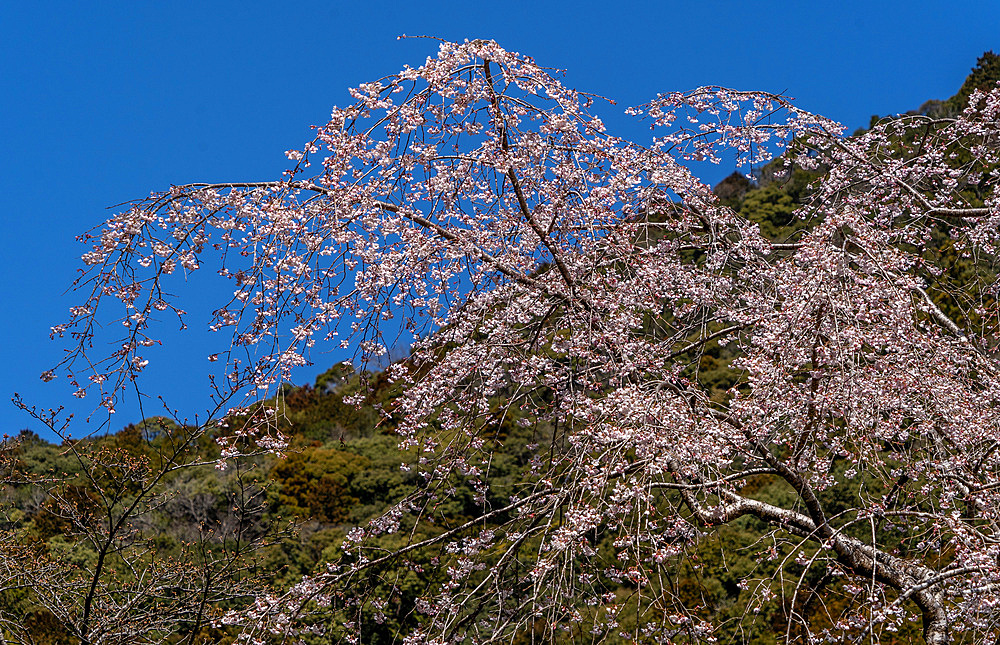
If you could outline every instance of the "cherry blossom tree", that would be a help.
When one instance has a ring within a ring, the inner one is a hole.
[[[422,570],[425,578],[398,639],[405,643],[582,642],[712,642],[721,627],[698,599],[677,588],[675,571],[719,527],[740,522],[756,532],[760,567],[742,580],[750,625],[754,609],[780,602],[786,619],[778,641],[873,641],[917,619],[927,643],[992,642],[1000,633],[1000,374],[993,350],[997,342],[998,147],[1000,90],[975,93],[959,116],[891,118],[856,136],[776,95],[713,87],[661,95],[627,113],[652,128],[644,145],[615,137],[596,114],[610,102],[566,87],[556,73],[488,41],[445,44],[421,66],[358,87],[304,148],[286,153],[294,165],[278,180],[173,186],[114,216],[92,236],[78,288],[83,301],[54,333],[73,341],[65,360],[42,378],[65,375],[81,396],[93,393],[110,410],[138,383],[162,318],[181,318],[181,273],[213,271],[232,285],[212,313],[211,329],[225,338],[212,360],[217,434],[226,455],[284,447],[274,406],[259,405],[320,349],[337,342],[364,362],[412,340],[412,355],[387,369],[402,393],[382,408],[422,485],[379,519],[350,533],[339,558],[289,590],[268,595],[225,620],[243,625],[248,640],[293,639],[310,632],[359,643],[398,606],[402,572]],[[819,170],[810,198],[795,214],[807,227],[778,242],[717,198],[685,165],[691,161],[734,163],[747,172],[779,155],[784,167]],[[495,482],[492,458],[507,424],[524,429],[524,468],[515,484]],[[953,268],[938,261],[933,240],[943,231],[950,249],[973,269],[960,298],[945,299],[935,280]],[[732,388],[712,392],[699,375],[706,350],[721,345],[731,358]],[[110,311],[123,311],[113,354],[99,356],[100,319]],[[784,491],[778,502],[757,496],[763,481]]]

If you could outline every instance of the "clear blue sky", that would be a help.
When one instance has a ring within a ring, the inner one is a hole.
[[[287,163],[282,153],[310,138],[309,125],[323,123],[332,105],[347,103],[346,88],[420,63],[436,49],[430,40],[396,40],[399,34],[426,34],[452,39],[491,38],[546,65],[566,69],[568,85],[616,99],[621,107],[646,101],[657,93],[711,84],[787,93],[806,109],[837,119],[852,128],[867,125],[870,115],[901,112],[954,93],[983,50],[1000,48],[1000,2],[977,2],[757,2],[701,1],[445,2],[185,2],[0,2],[0,186],[0,273],[0,434],[42,428],[8,402],[15,390],[42,407],[66,404],[83,417],[98,402],[72,400],[64,380],[43,385],[37,375],[57,361],[62,347],[47,338],[49,326],[62,321],[74,299],[66,294],[83,249],[73,238],[108,217],[107,207],[181,182],[276,178]],[[161,394],[184,415],[194,416],[206,403],[205,357],[211,347],[205,333],[192,332],[170,340],[181,343],[154,362],[146,389]],[[329,353],[299,375],[305,381],[343,357]],[[123,406],[115,417],[114,429],[138,418],[135,406]],[[206,312],[192,312],[193,328]],[[615,128],[612,109],[605,120]]]

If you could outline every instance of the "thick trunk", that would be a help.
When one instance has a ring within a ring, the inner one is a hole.
[[[947,616],[941,604],[939,596],[935,595],[926,596],[918,595],[917,599],[923,611],[923,627],[925,642],[929,645],[944,645],[951,642],[950,632],[948,628]]]
[[[720,504],[714,507],[705,507],[698,500],[694,491],[686,488],[679,489],[686,504],[700,522],[708,526],[724,524],[744,515],[750,515],[808,540],[822,543],[836,553],[838,562],[859,576],[871,578],[895,588],[917,603],[923,613],[923,631],[927,645],[943,645],[952,641],[941,594],[933,592],[930,585],[921,585],[919,581],[929,581],[936,572],[880,550],[876,547],[843,535],[826,523],[825,514],[817,498],[805,481],[791,473],[779,460],[771,460],[772,464],[799,493],[809,511],[809,515],[753,499],[746,498],[731,490],[719,489],[711,491],[720,497]],[[694,480],[695,488],[705,482]]]

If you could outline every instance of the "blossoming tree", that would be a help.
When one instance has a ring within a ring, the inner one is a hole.
[[[387,368],[402,393],[383,407],[423,484],[378,520],[351,532],[338,559],[289,590],[262,598],[227,620],[244,624],[246,638],[289,638],[306,631],[357,642],[395,606],[400,571],[434,567],[409,614],[406,643],[597,641],[712,642],[719,627],[700,601],[675,585],[675,570],[717,527],[741,521],[758,533],[756,552],[797,567],[763,567],[740,581],[753,607],[782,602],[787,621],[778,640],[865,640],[919,619],[927,643],[995,639],[1000,631],[1000,368],[992,352],[997,340],[996,275],[1000,90],[975,95],[956,118],[906,117],[889,120],[851,138],[833,121],[803,111],[781,96],[713,87],[662,95],[628,113],[653,129],[643,145],[611,135],[595,112],[602,100],[567,88],[548,70],[489,41],[442,46],[424,65],[353,89],[354,104],[336,109],[280,180],[174,186],[113,217],[91,240],[81,304],[55,333],[74,339],[68,358],[45,378],[64,372],[82,395],[93,389],[111,409],[143,371],[159,317],[184,314],[169,294],[180,272],[214,271],[231,282],[231,296],[214,308],[212,329],[226,335],[211,382],[224,419],[245,420],[216,431],[227,455],[284,446],[270,407],[258,405],[319,347],[336,342],[371,359],[402,338],[415,339],[410,357]],[[735,162],[746,170],[779,152],[787,167],[823,170],[797,217],[807,226],[778,242],[724,204],[684,165],[687,160]],[[491,459],[502,423],[531,428],[522,475],[516,485],[495,486]],[[939,232],[973,270],[960,297],[945,306],[933,280],[951,268],[935,262],[933,235]],[[124,310],[124,332],[111,356],[94,356],[95,323],[112,302]],[[706,348],[725,345],[735,386],[712,393],[698,372]],[[780,503],[754,496],[764,481],[784,487]],[[470,500],[457,517],[440,510],[462,495]]]

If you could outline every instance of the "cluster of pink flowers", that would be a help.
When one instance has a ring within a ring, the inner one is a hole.
[[[996,545],[1000,535],[1000,375],[993,351],[998,339],[995,270],[978,277],[982,325],[949,316],[928,293],[935,268],[925,258],[935,225],[946,221],[955,250],[986,265],[998,252],[1000,90],[975,94],[968,109],[956,118],[908,117],[887,121],[849,139],[838,124],[799,109],[781,96],[713,87],[666,95],[629,112],[654,128],[646,146],[614,137],[593,110],[597,99],[565,87],[546,69],[489,41],[443,45],[423,66],[359,87],[304,148],[287,154],[296,165],[274,182],[177,186],[115,216],[91,241],[83,302],[56,334],[71,333],[76,346],[61,366],[82,391],[98,387],[110,407],[143,369],[158,314],[183,312],[168,294],[176,272],[213,270],[232,283],[232,298],[215,309],[212,330],[228,333],[216,387],[221,399],[245,406],[272,393],[319,343],[357,347],[363,361],[386,352],[396,336],[415,339],[412,356],[389,371],[405,392],[392,404],[403,447],[421,447],[424,487],[344,545],[347,565],[309,578],[284,596],[261,600],[245,617],[249,629],[294,630],[295,619],[317,598],[357,613],[386,601],[368,592],[361,571],[404,561],[409,551],[447,544],[444,582],[422,599],[424,622],[406,643],[492,642],[528,628],[554,629],[588,616],[596,633],[615,632],[619,598],[607,595],[607,580],[629,585],[659,617],[639,627],[648,638],[711,641],[712,628],[660,581],[706,530],[748,514],[762,521],[775,541],[814,544],[816,556],[805,561],[856,581],[856,614],[831,620],[830,639],[897,623],[903,603],[924,613],[929,643],[966,629],[973,636],[996,632],[1000,578]],[[681,163],[688,159],[720,161],[734,153],[745,170],[783,152],[787,168],[825,169],[797,216],[811,226],[780,244],[724,204]],[[541,429],[531,466],[508,508],[491,507],[489,433],[498,402],[518,420]],[[379,535],[426,520],[427,510],[462,488],[474,488],[482,517],[387,555],[367,545]],[[712,342],[731,348],[740,382],[720,400],[696,376],[701,355]],[[110,357],[91,358],[97,318],[113,302],[124,308],[124,334]],[[762,502],[742,490],[749,480],[764,475],[784,479],[797,498],[788,508]],[[273,451],[285,447],[266,414],[224,441],[233,455],[244,440]],[[853,536],[850,527],[863,523],[898,530],[907,548],[895,551]],[[852,490],[854,507],[832,516],[821,501],[824,490],[842,486]],[[594,535],[615,535],[613,563],[594,548]],[[937,565],[924,556],[945,549],[952,555]],[[745,582],[766,597],[768,585]],[[857,473],[869,479],[858,493]]]

